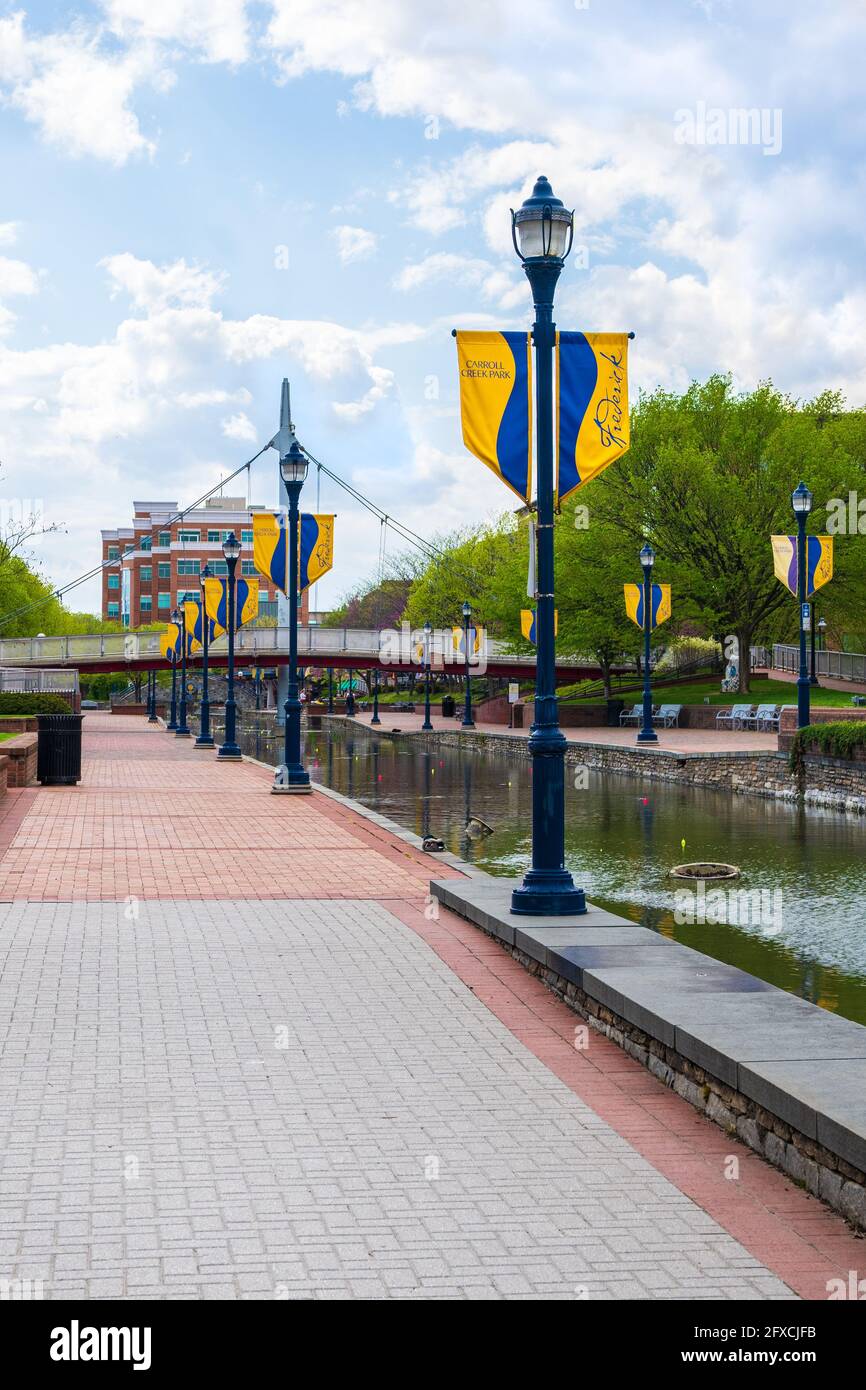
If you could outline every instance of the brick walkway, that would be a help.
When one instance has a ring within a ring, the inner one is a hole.
[[[777,750],[778,740],[775,734],[745,730],[657,729],[658,741],[653,747],[672,751],[692,753]],[[594,743],[626,747],[636,747],[636,728],[591,727],[582,728],[564,728],[562,732],[569,742]],[[398,730],[409,733],[420,732],[423,721],[423,707],[414,712],[394,711],[383,705],[380,709],[381,726],[385,730]],[[475,727],[479,733],[497,734],[519,739],[528,737],[530,729],[511,729],[501,724],[478,722]],[[435,711],[430,719],[435,731],[461,732],[460,718],[444,718]],[[372,711],[362,711],[353,716],[356,724],[370,724]]]
[[[43,1279],[46,1297],[269,1298],[298,1297],[775,1298],[826,1297],[826,1281],[858,1268],[863,1247],[841,1221],[702,1118],[608,1041],[592,1034],[586,1051],[573,1048],[576,1017],[489,940],[447,911],[435,918],[427,901],[428,857],[326,796],[271,798],[268,772],[251,764],[224,765],[138,720],[87,716],[82,786],[9,793],[0,815],[0,1103],[4,1117],[0,1190],[0,1277]],[[725,1178],[732,1156],[739,1159],[739,1179]]]

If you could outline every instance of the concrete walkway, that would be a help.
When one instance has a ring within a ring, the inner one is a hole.
[[[0,1103],[4,1117],[0,1190],[0,1277],[43,1280],[45,1298],[743,1298],[826,1297],[827,1282],[862,1264],[862,1247],[843,1222],[700,1116],[603,1037],[575,1048],[577,1018],[487,937],[429,900],[430,858],[320,791],[301,799],[271,797],[269,773],[254,764],[228,764],[134,718],[86,716],[84,779],[78,788],[10,792],[0,817]]]
[[[681,752],[776,751],[778,739],[775,734],[747,730],[683,729],[657,729],[658,742],[649,747]],[[568,742],[603,744],[613,746],[636,747],[636,727],[625,728],[591,727],[562,729]],[[383,705],[380,709],[381,730],[420,733],[423,722],[423,706],[414,712],[394,711]],[[510,729],[501,724],[478,722],[475,727],[478,733],[496,734],[527,739],[530,729]],[[434,712],[431,717],[434,731],[461,732],[460,718],[446,719]],[[355,723],[370,725],[373,712],[366,710],[353,716]]]

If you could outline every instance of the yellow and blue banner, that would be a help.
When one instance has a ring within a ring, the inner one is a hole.
[[[810,596],[833,578],[833,537],[828,535],[807,535],[806,540],[806,597]],[[775,576],[794,596],[798,597],[798,536],[771,536]]]
[[[532,420],[530,335],[526,332],[489,332],[457,331],[456,336],[460,391],[462,434],[465,447],[485,464],[525,502],[531,499],[531,428]]]
[[[520,615],[522,637],[533,644],[537,644],[537,613],[535,609],[522,609]],[[554,610],[554,636],[558,635],[558,610]]]
[[[192,655],[202,649],[201,630],[201,604],[199,600],[185,600],[183,607],[185,622],[185,627],[187,643],[187,656]]]
[[[470,656],[478,654],[481,650],[484,637],[484,628],[469,627],[469,652]],[[465,632],[463,627],[453,626],[452,631],[452,650],[465,658],[466,652]]]
[[[624,333],[559,332],[557,336],[557,473],[556,496],[560,503],[572,492],[586,484],[627,451],[630,445],[630,429],[628,399],[628,335]]]
[[[213,624],[212,635],[219,636],[227,631],[228,621],[228,578],[208,577],[204,582],[206,611]],[[235,605],[235,624],[236,630],[258,615],[258,579],[238,578],[236,582]]]
[[[267,578],[283,593],[287,595],[289,586],[288,549],[284,513],[252,513],[253,531],[253,558],[255,566],[259,573]]]
[[[170,623],[164,632],[160,632],[160,655],[173,667],[181,659],[181,630],[176,623]]]
[[[284,513],[253,513],[253,558],[256,569],[288,597],[289,590],[289,561],[287,520]],[[299,588],[301,592],[333,567],[334,514],[302,514],[299,520]]]
[[[671,617],[671,586],[667,584],[659,584],[653,583],[651,587],[652,591],[651,608],[651,630]],[[640,583],[624,583],[626,613],[628,617],[642,629],[644,625],[644,585]]]
[[[300,529],[299,586],[301,591],[315,582],[333,567],[334,526],[335,518],[333,514],[311,514],[301,513],[300,518]]]

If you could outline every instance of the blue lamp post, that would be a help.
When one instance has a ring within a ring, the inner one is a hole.
[[[172,678],[170,708],[170,715],[169,720],[166,726],[166,731],[176,731],[178,727],[177,712],[177,670],[176,666],[177,656],[177,651],[174,649],[171,656]]]
[[[214,746],[214,739],[210,729],[209,670],[209,637],[210,621],[207,614],[205,581],[212,576],[207,562],[200,575],[202,639],[202,686],[200,712],[200,731],[194,746],[209,748]]]
[[[464,715],[462,721],[462,728],[474,728],[474,723],[472,712],[471,684],[470,679],[470,633],[469,622],[471,614],[471,606],[466,600],[462,606],[464,635],[465,683],[465,696]]]
[[[298,665],[299,531],[299,498],[308,470],[308,460],[296,437],[290,415],[289,383],[285,378],[282,384],[280,430],[273,443],[280,453],[279,466],[289,502],[289,529],[288,533],[289,561],[289,675],[287,695],[284,708],[285,718],[284,770],[279,768],[273,791],[295,793],[311,793],[310,777],[302,763],[301,744],[301,702],[299,696]]]
[[[797,685],[798,697],[798,728],[808,727],[810,723],[810,686],[806,638],[808,608],[806,586],[807,552],[806,527],[807,519],[812,507],[812,494],[802,480],[792,494],[792,505],[798,525],[798,571],[799,649],[800,659]]]
[[[156,669],[149,671],[149,698],[148,723],[158,723],[156,708],[157,674]]]
[[[178,723],[175,733],[176,737],[189,738],[191,734],[187,723],[187,640],[185,614],[185,607],[181,605],[172,613],[172,619],[179,626],[181,647],[181,683],[179,717]]]
[[[217,758],[224,761],[241,759],[242,755],[236,740],[236,705],[234,690],[235,637],[236,621],[236,587],[235,572],[242,545],[231,530],[224,541],[222,547],[227,566],[228,575],[226,584],[227,598],[227,631],[228,643],[224,741],[218,750]]]
[[[641,548],[640,559],[644,574],[643,615],[644,649],[643,711],[642,726],[637,736],[637,743],[659,742],[652,723],[652,695],[650,661],[650,652],[652,625],[652,574],[654,563],[654,551],[648,542]]]
[[[433,727],[431,719],[430,686],[431,678],[431,656],[432,626],[428,619],[424,626],[424,655],[425,677],[425,710],[422,731],[432,731]]]
[[[587,911],[583,890],[576,887],[565,865],[565,808],[564,761],[566,742],[558,723],[558,705],[555,687],[554,579],[553,357],[556,331],[553,316],[555,289],[573,240],[573,216],[554,195],[548,179],[540,175],[530,196],[512,216],[512,234],[515,249],[530,283],[535,312],[533,331],[536,364],[537,578],[538,583],[535,717],[528,742],[532,761],[532,866],[512,894],[511,911],[518,914],[545,915],[581,914]]]
[[[376,666],[373,671],[373,712],[371,720],[371,725],[380,725],[381,721],[379,715],[379,670]]]

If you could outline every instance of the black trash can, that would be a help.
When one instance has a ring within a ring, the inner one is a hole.
[[[81,763],[82,715],[69,714],[38,715],[37,780],[42,785],[74,785],[81,780]]]
[[[607,727],[619,727],[620,723],[620,716],[625,707],[625,702],[620,699],[607,699]]]
[[[451,695],[444,695],[441,704],[441,712],[443,718],[452,718],[455,716],[456,708],[455,698]]]

